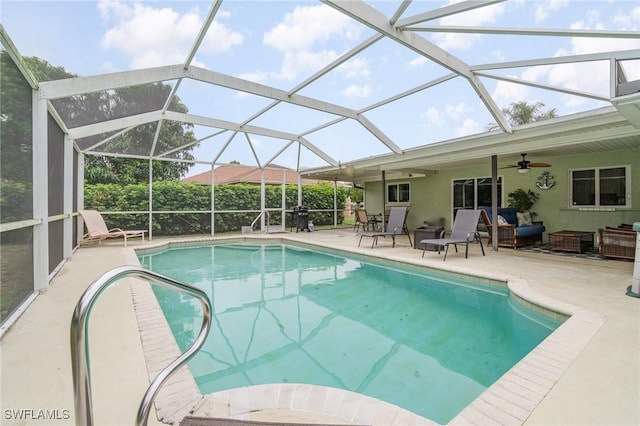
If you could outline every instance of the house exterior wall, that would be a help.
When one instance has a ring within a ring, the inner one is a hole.
[[[507,205],[508,194],[518,188],[539,193],[541,197],[531,210],[537,214],[534,220],[544,221],[547,233],[565,229],[596,232],[598,228],[640,221],[640,149],[627,150],[571,156],[547,158],[531,155],[532,161],[549,163],[553,167],[545,168],[533,168],[529,173],[521,174],[514,169],[499,169],[498,173],[503,182],[502,193],[503,206]],[[451,229],[452,221],[452,184],[455,179],[486,177],[491,175],[490,158],[485,166],[440,170],[435,175],[418,178],[411,178],[396,180],[387,180],[387,184],[405,182],[410,182],[411,197],[407,226],[412,230],[426,222],[434,225],[442,219],[445,229]],[[627,182],[627,192],[631,194],[631,208],[616,208],[612,211],[594,211],[582,210],[570,206],[570,179],[569,170],[584,168],[611,167],[630,166],[630,176]],[[382,209],[382,197],[384,193],[381,182],[367,182],[365,189],[365,207],[370,214],[379,213]],[[551,189],[542,190],[537,187],[538,177],[546,170],[553,176],[555,184]]]

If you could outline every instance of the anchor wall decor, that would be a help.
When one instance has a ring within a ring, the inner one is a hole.
[[[536,183],[536,185],[539,189],[543,190],[547,190],[552,188],[555,184],[554,180],[553,182],[553,177],[549,172],[545,171],[537,178],[539,182]]]

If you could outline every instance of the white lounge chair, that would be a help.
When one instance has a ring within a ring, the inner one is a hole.
[[[438,245],[438,254],[440,254],[442,247],[445,247],[445,253],[443,261],[446,260],[449,245],[453,244],[457,253],[457,244],[465,244],[465,258],[468,258],[468,247],[470,242],[474,241],[479,243],[484,257],[485,254],[481,238],[477,230],[478,224],[480,218],[481,210],[472,210],[462,209],[457,211],[451,233],[449,238],[444,238],[446,231],[442,231],[440,239],[424,239],[420,241],[424,248],[422,255],[423,258],[426,250],[426,244]]]
[[[372,244],[372,249],[377,243],[379,237],[391,236],[393,240],[393,244],[392,247],[395,247],[395,236],[402,234],[406,234],[409,238],[409,242],[411,246],[411,239],[405,223],[407,212],[407,207],[391,207],[389,218],[387,225],[386,230],[381,232],[367,232],[359,234],[360,238],[358,246],[360,246],[363,237],[370,237],[373,239]]]
[[[146,231],[140,230],[130,230],[126,231],[119,228],[108,229],[104,220],[100,213],[95,210],[79,210],[79,213],[82,217],[86,228],[88,232],[84,235],[79,244],[84,244],[93,241],[101,241],[106,239],[123,237],[125,248],[127,245],[127,239],[130,238],[141,237],[144,244],[144,235]]]

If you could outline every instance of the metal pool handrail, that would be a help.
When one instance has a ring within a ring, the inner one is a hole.
[[[80,298],[73,313],[70,330],[70,340],[74,389],[75,422],[77,426],[93,426],[93,420],[90,373],[89,367],[88,321],[93,305],[102,292],[119,280],[128,276],[135,276],[146,280],[153,284],[184,293],[196,298],[201,302],[203,313],[203,320],[201,329],[192,346],[180,356],[161,371],[151,383],[146,391],[139,407],[135,424],[139,426],[146,426],[151,406],[160,388],[173,373],[190,359],[203,345],[210,328],[212,307],[206,293],[201,290],[173,279],[139,267],[125,266],[112,269],[105,273],[90,285],[86,289]]]
[[[266,214],[266,232],[269,233],[269,229],[270,215],[269,211],[267,209],[263,209],[254,220],[251,224],[251,228],[253,228],[253,227],[263,214]]]

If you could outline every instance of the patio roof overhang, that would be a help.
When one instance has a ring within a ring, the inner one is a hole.
[[[516,163],[523,152],[544,157],[566,156],[640,148],[640,94],[634,94],[618,100],[617,108],[609,107],[555,119],[525,125],[514,128],[512,133],[493,132],[450,140],[406,150],[399,154],[391,153],[342,164],[336,167],[315,168],[301,171],[301,175],[309,178],[363,183],[371,181],[380,181],[384,170],[387,179],[416,177],[423,175],[435,174],[440,170],[455,168],[491,165],[491,156],[496,155],[501,163]]]

